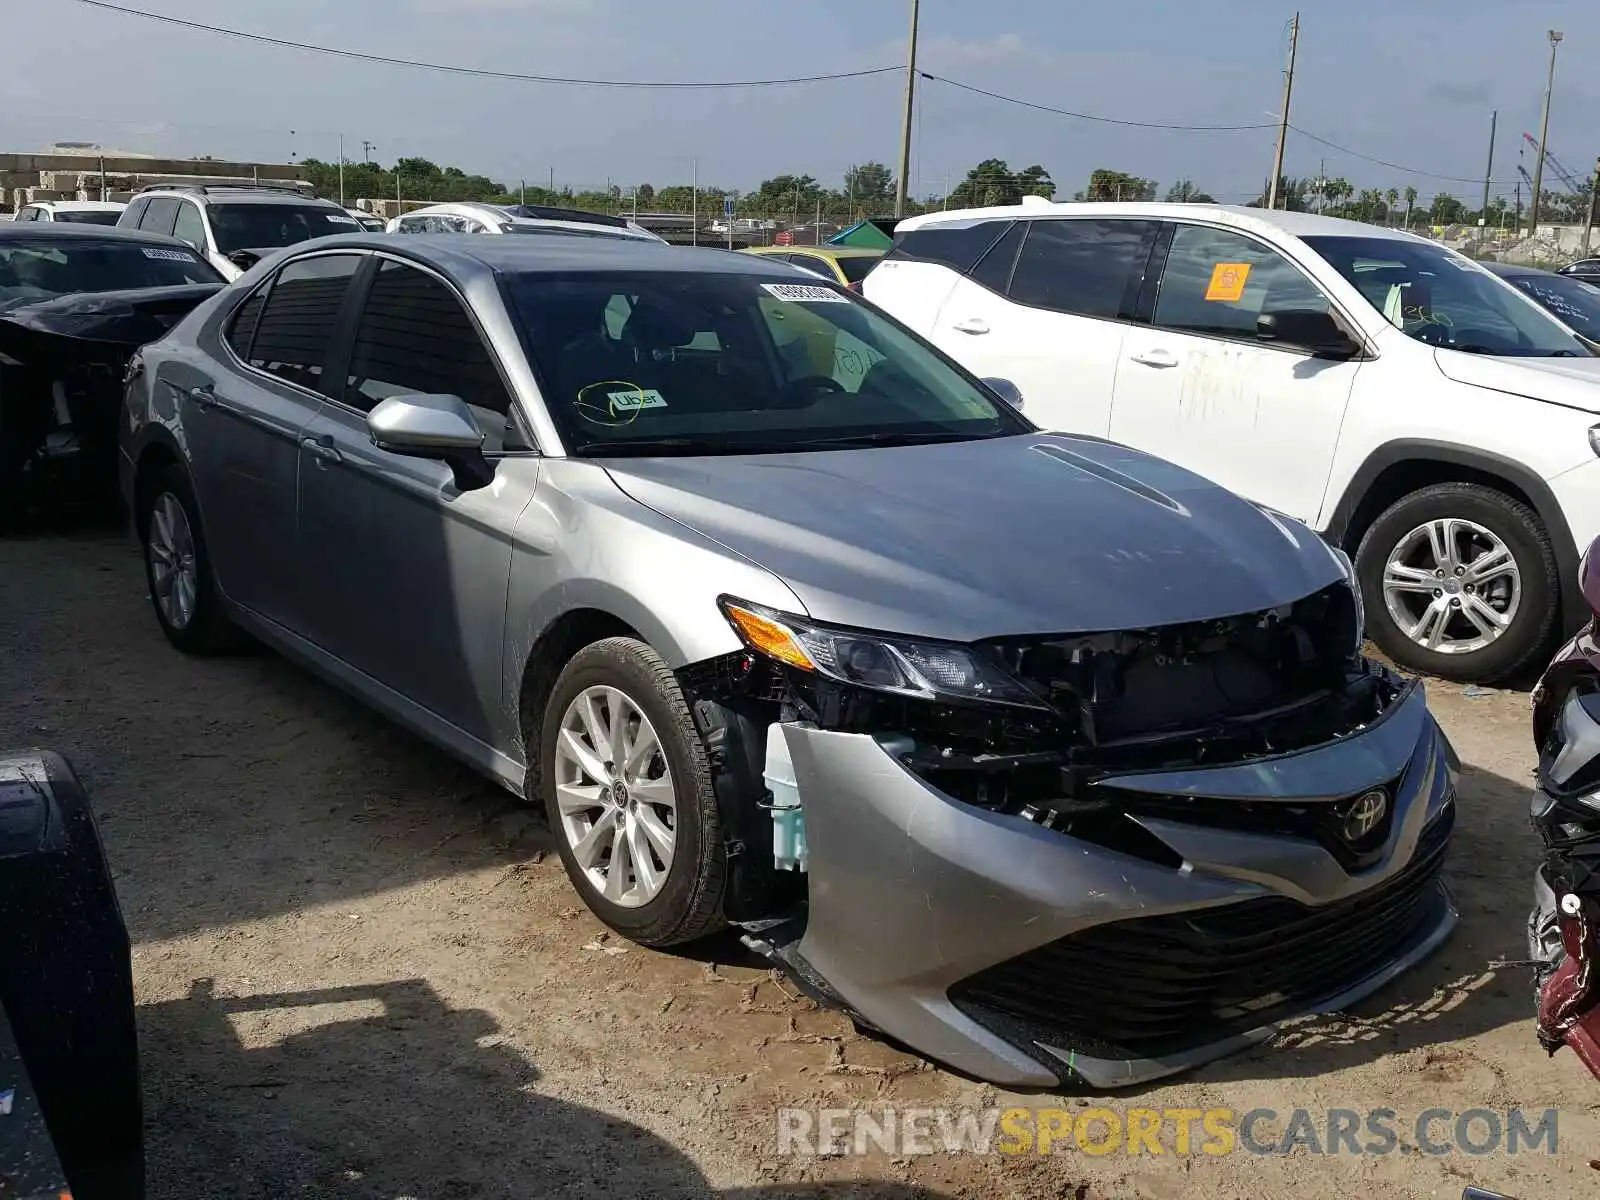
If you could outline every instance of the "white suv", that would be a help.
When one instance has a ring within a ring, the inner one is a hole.
[[[19,209],[13,218],[15,222],[58,222],[115,226],[126,206],[122,203],[91,201],[39,201],[30,203]]]
[[[1054,204],[1032,197],[1020,206],[932,214],[899,223],[893,249],[865,280],[864,294],[980,375],[1015,383],[1030,416],[1043,427],[1097,435],[1166,457],[1261,504],[1301,520],[1354,554],[1374,641],[1405,666],[1456,679],[1503,680],[1543,658],[1556,635],[1590,615],[1576,588],[1578,552],[1600,531],[1600,356],[1521,293],[1465,257],[1414,235],[1309,214],[1181,204]],[[1234,567],[1218,547],[1218,569]]]
[[[292,189],[240,186],[198,185],[151,185],[133,196],[117,225],[172,236],[190,244],[228,280],[235,279],[273,250],[317,237],[361,232],[361,224],[338,204]]]
[[[487,234],[564,233],[577,235],[628,238],[660,242],[664,239],[623,218],[581,210],[528,205],[502,206],[476,202],[435,203],[389,220],[386,229],[389,233],[412,234]]]

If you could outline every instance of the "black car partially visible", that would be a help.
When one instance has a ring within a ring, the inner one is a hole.
[[[1544,308],[1558,320],[1587,341],[1600,345],[1600,288],[1578,276],[1551,272],[1532,267],[1497,263],[1482,263],[1484,267],[1504,279]],[[1600,283],[1600,275],[1593,277],[1596,283]]]
[[[1578,279],[1588,283],[1600,285],[1600,258],[1587,257],[1572,263],[1562,269],[1557,273],[1565,277]]]
[[[116,496],[116,426],[126,365],[136,348],[161,336],[188,312],[224,285],[223,277],[187,245],[172,238],[87,225],[31,223],[21,226],[0,223],[0,526],[42,506],[112,504]]]

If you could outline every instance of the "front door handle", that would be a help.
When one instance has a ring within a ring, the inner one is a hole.
[[[301,446],[309,454],[323,463],[334,464],[341,463],[343,459],[342,454],[333,443],[330,435],[323,435],[319,437],[306,437],[301,440]]]
[[[1170,368],[1178,365],[1178,358],[1170,351],[1163,349],[1157,348],[1130,355],[1132,361],[1155,368]]]
[[[213,385],[208,383],[189,388],[187,394],[190,400],[201,410],[208,409],[217,405],[217,397]]]
[[[953,324],[952,328],[956,331],[971,335],[982,335],[990,332],[990,327],[982,320],[978,318],[969,318]]]

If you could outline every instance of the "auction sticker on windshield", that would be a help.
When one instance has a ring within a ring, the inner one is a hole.
[[[167,260],[192,263],[197,261],[194,255],[185,251],[156,248],[144,248],[143,253],[145,257],[152,259]]]
[[[1210,282],[1205,295],[1206,301],[1236,303],[1242,299],[1246,284],[1251,268],[1250,263],[1218,263],[1214,267]]]
[[[762,284],[763,291],[782,301],[808,303],[812,302],[843,303],[848,304],[849,300],[843,295],[829,288],[816,286],[793,284]]]

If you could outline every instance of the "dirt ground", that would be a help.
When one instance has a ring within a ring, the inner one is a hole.
[[[1111,1104],[1152,1108],[1395,1109],[1404,1121],[1429,1107],[1560,1109],[1558,1153],[1314,1157],[1090,1155],[780,1157],[773,1128],[777,1107],[997,1105],[1011,1098],[857,1034],[847,1020],[800,999],[729,938],[673,956],[616,943],[579,903],[531,812],[449,759],[270,652],[194,662],[168,648],[150,612],[136,549],[118,533],[79,533],[0,541],[0,747],[55,747],[70,757],[92,790],[133,941],[146,1093],[151,1200],[306,1197],[436,1200],[473,1197],[851,1195],[1117,1198],[1457,1197],[1467,1181],[1533,1200],[1600,1194],[1600,1090],[1568,1051],[1548,1060],[1534,1040],[1529,975],[1522,937],[1536,847],[1525,818],[1532,760],[1525,694],[1432,684],[1429,697],[1464,760],[1459,829],[1448,874],[1464,920],[1441,954],[1352,1013],[1295,1027],[1274,1044]],[[1027,1105],[1092,1103],[1030,1096]]]

